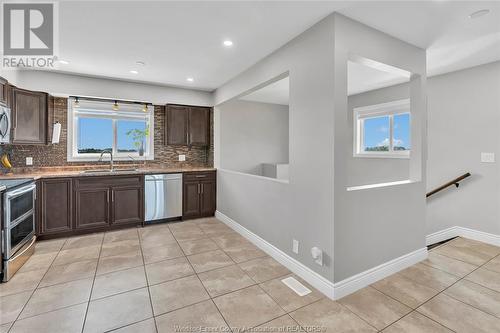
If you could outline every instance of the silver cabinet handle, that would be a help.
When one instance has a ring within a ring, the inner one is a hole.
[[[201,194],[205,193],[204,192],[204,184],[200,184],[201,190]]]

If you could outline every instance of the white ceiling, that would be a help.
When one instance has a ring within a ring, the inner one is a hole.
[[[266,103],[285,105],[289,105],[289,77],[287,77],[272,83],[266,86],[251,93],[239,98],[242,100],[259,102]]]
[[[434,75],[494,61],[500,60],[500,2],[492,1],[436,1],[377,1],[269,2],[261,1],[249,2],[205,1],[199,2],[147,1],[60,1],[59,10],[60,58],[69,61],[68,65],[58,65],[57,71],[167,85],[182,86],[210,91],[220,86],[284,44],[332,12],[336,11],[417,46],[428,49],[428,75]],[[472,20],[468,18],[468,14],[483,8],[491,9],[491,14]],[[234,43],[233,48],[224,48],[221,42],[230,38]],[[147,66],[138,66],[134,63],[139,60],[144,61]],[[130,74],[129,70],[139,70],[139,75]],[[194,82],[187,82],[186,77],[194,77]]]

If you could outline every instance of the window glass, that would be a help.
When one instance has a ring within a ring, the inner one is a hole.
[[[393,147],[394,151],[401,151],[410,150],[410,116],[409,112],[404,114],[400,114],[394,115],[393,124]]]
[[[111,119],[101,118],[91,118],[83,117],[78,119],[78,139],[77,146],[79,154],[96,153],[100,153],[105,150],[111,150],[113,146],[113,128]]]
[[[365,118],[363,121],[363,148],[364,152],[389,151],[390,124],[389,116],[383,116],[381,117]]]
[[[137,120],[117,120],[117,148],[118,152],[138,152],[141,146],[145,151],[148,138],[148,133],[146,121]]]

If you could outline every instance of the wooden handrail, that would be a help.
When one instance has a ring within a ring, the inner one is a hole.
[[[426,197],[429,197],[434,194],[441,191],[446,188],[450,186],[454,185],[458,188],[459,186],[459,182],[466,178],[471,176],[472,175],[468,172],[456,178],[437,188],[433,190],[426,194]]]

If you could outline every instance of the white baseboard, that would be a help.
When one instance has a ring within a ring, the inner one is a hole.
[[[433,244],[449,239],[456,237],[462,237],[475,240],[492,245],[496,246],[500,246],[500,235],[493,234],[480,231],[458,226],[454,226],[431,234],[426,237],[426,244],[429,245]]]
[[[216,217],[237,232],[250,241],[259,248],[294,273],[309,283],[328,297],[334,300],[334,286],[332,282],[320,275],[314,271],[288,255],[268,242],[244,227],[224,214],[216,210]]]
[[[410,253],[336,283],[330,281],[288,255],[257,235],[247,229],[221,212],[217,211],[216,217],[269,255],[331,299],[338,299],[358,290],[427,258],[427,248],[422,248]]]

